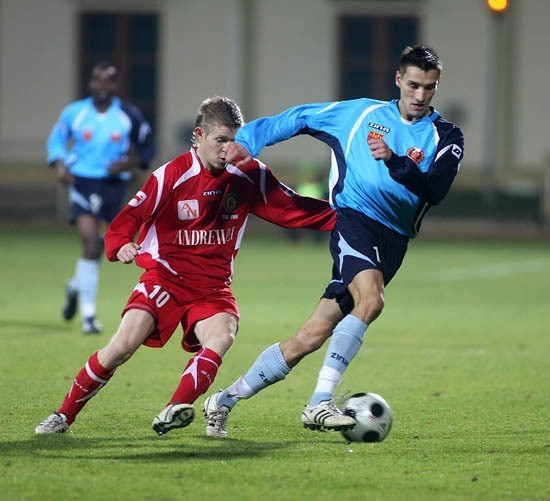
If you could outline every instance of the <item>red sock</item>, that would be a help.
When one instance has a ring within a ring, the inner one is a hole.
[[[104,368],[98,361],[97,352],[95,352],[89,359],[86,365],[77,375],[68,394],[65,397],[62,405],[57,412],[64,414],[67,418],[67,423],[70,425],[75,419],[77,415],[87,402],[90,399],[106,384],[116,370]]]
[[[178,403],[186,403],[191,404],[202,394],[206,392],[214,380],[222,360],[217,353],[207,348],[203,348],[189,361],[182,375],[178,386],[169,403],[169,404]]]

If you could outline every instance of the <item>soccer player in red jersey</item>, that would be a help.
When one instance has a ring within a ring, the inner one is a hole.
[[[112,377],[117,367],[127,361],[140,346],[163,347],[181,323],[183,332],[182,347],[195,354],[189,361],[168,404],[153,421],[153,428],[160,436],[173,429],[188,426],[194,418],[193,402],[211,386],[224,356],[235,340],[239,316],[238,306],[230,288],[234,263],[250,213],[287,228],[333,229],[335,215],[328,202],[298,195],[277,180],[268,167],[255,159],[238,168],[225,162],[225,152],[244,120],[237,103],[225,97],[214,97],[205,100],[200,106],[195,123],[193,148],[152,172],[143,186],[111,223],[105,235],[106,254],[109,261],[134,262],[145,270],[124,308],[120,325],[108,345],[94,353],[77,375],[60,408],[35,428],[36,433],[66,432],[84,406]]]

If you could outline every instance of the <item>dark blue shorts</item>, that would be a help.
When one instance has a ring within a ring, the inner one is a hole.
[[[69,222],[73,224],[79,215],[86,214],[91,214],[100,221],[111,222],[120,210],[123,199],[125,194],[126,182],[118,179],[109,180],[75,177],[75,183],[69,187],[69,200],[70,204],[69,215]]]
[[[332,280],[328,285],[322,297],[329,299],[336,299],[345,315],[353,309],[353,300],[347,288],[355,276],[363,270],[372,269],[380,270],[383,275],[385,286],[389,283],[401,265],[406,252],[409,239],[359,212],[352,209],[341,209],[337,211],[336,223],[330,237],[330,250],[333,260]]]

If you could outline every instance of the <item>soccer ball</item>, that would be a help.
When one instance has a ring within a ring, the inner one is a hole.
[[[380,442],[385,439],[391,429],[393,418],[391,409],[387,402],[379,395],[374,393],[363,393],[355,393],[345,401],[341,409],[344,414],[353,417],[356,421],[356,425],[350,430],[342,431],[342,435],[350,442]]]

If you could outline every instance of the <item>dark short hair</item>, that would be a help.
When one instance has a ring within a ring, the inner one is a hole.
[[[438,55],[433,48],[426,45],[414,45],[412,46],[407,46],[403,51],[400,59],[399,70],[402,74],[406,72],[407,67],[414,66],[419,68],[426,72],[432,70],[437,70],[440,74],[442,71],[442,64]]]
[[[226,126],[231,129],[238,129],[243,125],[244,121],[242,113],[238,105],[232,100],[226,97],[214,96],[206,99],[202,102],[198,110],[195,123],[195,127],[202,127],[208,129],[216,125]]]

